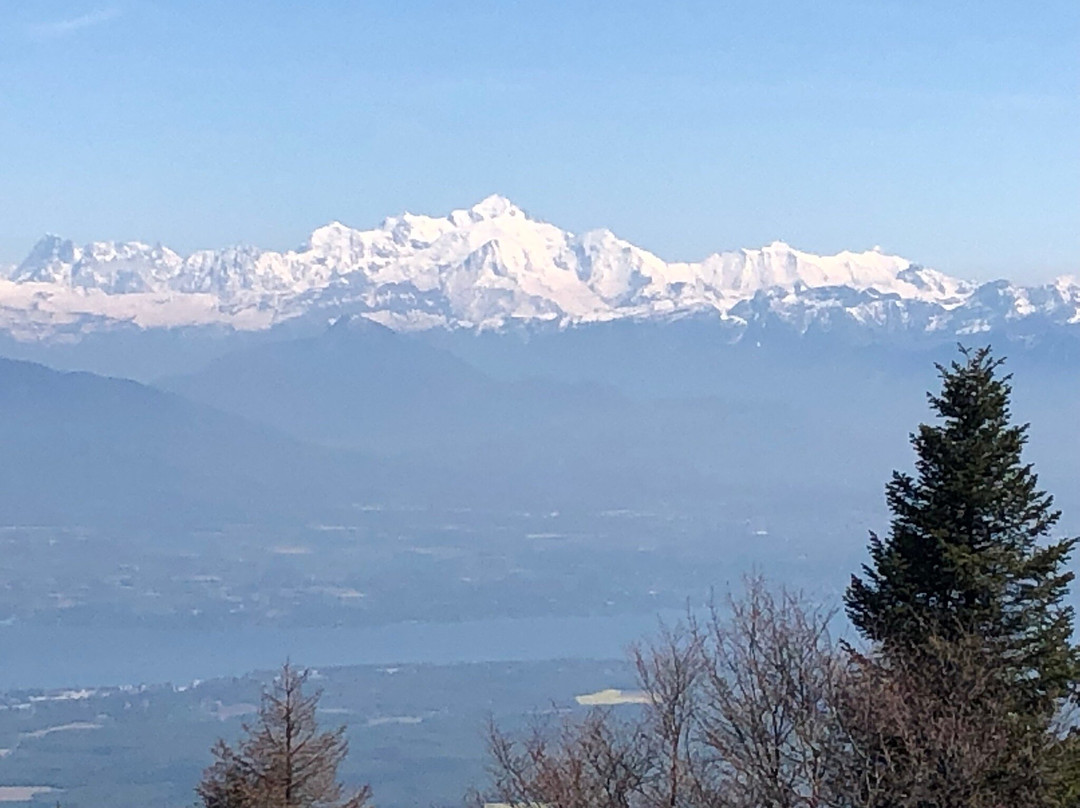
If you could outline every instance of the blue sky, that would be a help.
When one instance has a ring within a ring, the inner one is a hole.
[[[704,2],[281,2],[133,0],[29,3],[0,0],[0,262],[17,262],[46,230],[82,240],[113,238],[161,241],[182,251],[242,242],[277,248],[298,245],[315,226],[334,219],[365,228],[400,210],[440,214],[498,191],[537,216],[576,231],[602,226],[669,259],[697,259],[714,250],[783,241],[818,252],[877,246],[959,275],[1037,280],[1080,269],[1080,3],[913,0]]]

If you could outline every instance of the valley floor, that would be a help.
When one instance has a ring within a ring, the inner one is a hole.
[[[236,739],[242,722],[253,713],[262,686],[273,674],[264,673],[177,686],[166,685],[78,690],[8,692],[0,702],[0,801],[49,806],[59,801],[66,808],[143,808],[147,805],[185,807],[193,804],[195,783],[210,760],[209,749],[216,738]],[[489,717],[510,728],[542,715],[556,717],[565,710],[582,710],[575,697],[610,689],[632,689],[634,680],[628,663],[620,661],[565,660],[536,662],[343,667],[318,670],[315,682],[324,692],[319,719],[324,726],[347,723],[351,754],[342,768],[343,780],[352,783],[371,782],[379,806],[459,805],[468,788],[484,785],[484,728]],[[633,704],[616,708],[634,710]]]

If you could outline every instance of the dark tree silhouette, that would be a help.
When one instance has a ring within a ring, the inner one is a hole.
[[[1011,671],[1013,709],[1041,719],[1053,713],[1059,699],[1071,692],[1080,664],[1070,639],[1074,612],[1063,602],[1073,574],[1064,568],[1077,539],[1052,540],[1050,534],[1059,517],[1051,496],[1039,489],[1037,475],[1022,458],[1029,425],[1013,424],[1010,411],[1011,375],[999,375],[1003,360],[994,357],[988,347],[972,351],[961,348],[961,360],[939,368],[942,392],[927,397],[940,422],[921,425],[911,440],[917,456],[915,476],[896,471],[887,487],[887,501],[893,516],[888,537],[870,536],[871,564],[864,566],[862,577],[853,576],[846,597],[847,613],[866,638],[880,644],[886,656],[929,650],[929,640],[971,636],[983,637]]]

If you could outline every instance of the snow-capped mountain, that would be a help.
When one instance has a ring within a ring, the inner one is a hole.
[[[0,283],[0,327],[23,339],[99,329],[124,321],[145,328],[225,324],[241,330],[263,329],[300,315],[360,314],[399,330],[434,328],[500,329],[511,323],[545,322],[564,325],[630,318],[664,318],[696,313],[712,314],[739,329],[774,321],[800,331],[841,326],[890,331],[969,333],[1019,322],[1056,326],[1080,326],[1080,280],[1065,277],[1045,286],[1019,287],[1003,282],[975,285],[876,250],[819,256],[776,242],[765,247],[712,254],[700,262],[668,262],[602,229],[577,235],[530,217],[504,197],[494,196],[441,218],[408,214],[389,218],[373,230],[356,230],[335,221],[314,231],[303,247],[282,253],[240,246],[182,256],[167,247],[136,242],[96,242],[83,246],[48,235]]]

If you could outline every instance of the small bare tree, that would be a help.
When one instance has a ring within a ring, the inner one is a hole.
[[[490,770],[493,784],[488,799],[516,806],[549,806],[553,808],[636,808],[644,805],[645,784],[655,776],[652,751],[639,723],[618,721],[609,710],[593,709],[581,720],[566,719],[556,731],[535,724],[522,740],[514,740],[492,725],[489,736]]]
[[[309,675],[286,664],[272,686],[263,693],[256,723],[244,726],[245,737],[235,749],[220,740],[213,749],[215,761],[206,771],[196,791],[206,808],[365,808],[371,799],[367,785],[347,797],[337,778],[337,769],[348,753],[344,727],[321,733],[315,717],[321,691],[305,694],[304,687]]]
[[[204,771],[203,777],[196,791],[206,808],[253,808],[254,804],[252,784],[250,774],[245,762],[224,740],[219,739],[212,749],[214,763]]]

